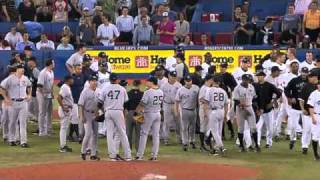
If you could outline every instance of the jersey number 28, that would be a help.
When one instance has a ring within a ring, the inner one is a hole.
[[[213,99],[215,101],[224,101],[224,94],[222,93],[214,93],[213,96],[214,94]]]
[[[109,91],[107,95],[110,99],[118,99],[120,92],[120,90],[115,90],[113,91]]]

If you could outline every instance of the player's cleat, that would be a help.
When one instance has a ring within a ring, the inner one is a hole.
[[[209,151],[205,146],[201,146],[200,148],[200,152],[209,152]]]
[[[67,146],[65,146],[61,148],[58,150],[62,153],[72,152],[72,149]]]
[[[261,150],[260,146],[256,146],[256,152],[261,152]]]
[[[213,149],[210,151],[210,155],[211,154],[214,156],[219,156],[219,154],[217,150]]]
[[[194,142],[191,142],[190,145],[192,149],[196,149],[196,146]]]
[[[124,161],[128,162],[132,161],[132,158],[125,158]]]
[[[157,158],[156,157],[152,157],[148,160],[151,161],[157,161]]]
[[[219,150],[222,155],[224,155],[226,152],[228,150],[223,147],[220,147]]]
[[[9,146],[17,146],[15,142],[9,142]]]
[[[280,137],[279,136],[275,136],[274,140],[275,138],[275,142],[279,142],[280,141]]]
[[[86,160],[86,154],[82,153],[81,154],[80,156],[82,160]]]
[[[90,160],[95,161],[100,161],[100,157],[96,156],[90,156]]]
[[[7,138],[3,138],[4,143],[8,143],[8,139]]]
[[[266,149],[270,149],[272,147],[268,144],[266,144],[265,147]]]
[[[295,141],[290,141],[289,148],[291,151],[294,147]]]
[[[302,154],[307,155],[308,153],[308,148],[303,148],[302,150]]]
[[[188,145],[183,145],[183,151],[187,151],[188,149]]]
[[[30,146],[26,143],[24,143],[20,145],[22,146],[20,147],[25,148],[29,148]]]
[[[124,157],[123,159],[118,153],[116,156],[116,159],[118,159],[118,161],[125,161]]]
[[[143,158],[141,157],[136,156],[134,160],[137,161],[143,161]]]
[[[315,162],[316,161],[320,161],[320,156],[318,155],[314,157]]]
[[[251,146],[249,146],[248,149],[250,152],[254,152],[256,150]]]
[[[247,151],[246,150],[244,147],[238,147],[241,149],[238,151],[243,153]],[[250,147],[249,146],[249,148],[250,148]]]

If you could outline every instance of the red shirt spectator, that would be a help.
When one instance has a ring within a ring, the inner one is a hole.
[[[157,31],[157,34],[160,35],[160,39],[159,44],[162,45],[173,45],[174,43],[174,37],[176,34],[176,26],[174,22],[170,21],[168,16],[168,12],[164,12],[163,15],[163,20],[160,25]]]

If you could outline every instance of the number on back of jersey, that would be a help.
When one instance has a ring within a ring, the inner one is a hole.
[[[153,99],[153,105],[161,105],[161,104],[163,100],[163,96],[154,96]]]
[[[224,98],[224,94],[222,93],[216,93],[215,91],[213,98],[214,101],[218,101],[223,102],[225,97]]]
[[[112,90],[108,92],[107,95],[110,99],[118,99],[120,92],[120,90]]]

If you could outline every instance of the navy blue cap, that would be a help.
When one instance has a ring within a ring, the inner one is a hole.
[[[24,50],[27,51],[33,51],[33,49],[29,46],[25,46]]]
[[[156,77],[152,76],[148,78],[147,81],[150,82],[151,82],[155,85],[159,84],[158,83],[158,79]]]
[[[98,79],[99,78],[95,75],[91,75],[89,79],[89,81],[97,81]]]
[[[177,72],[175,71],[171,71],[169,74],[170,76],[175,77],[177,76]]]
[[[185,58],[184,54],[180,53],[177,53],[175,56],[175,58],[178,58],[182,60],[185,60]]]
[[[128,83],[127,81],[123,79],[124,80],[121,80],[119,84],[124,87],[125,87],[129,84]]]
[[[303,67],[301,70],[301,72],[305,73],[309,73],[309,69],[307,67]]]
[[[108,57],[105,52],[100,52],[98,55],[98,57],[103,58],[107,58]]]
[[[177,51],[181,51],[179,52],[184,51],[184,47],[182,46],[177,46],[175,50]]]
[[[242,80],[251,80],[252,78],[250,74],[243,74],[242,76]]]
[[[271,68],[271,72],[274,72],[281,71],[279,67],[278,66],[274,66]]]
[[[186,75],[184,78],[185,81],[191,81],[192,79],[191,75]]]
[[[257,70],[256,76],[266,76],[266,75],[263,70],[259,70],[258,72]]]
[[[228,63],[224,62],[223,61],[220,65],[221,68],[227,68],[228,67]]]
[[[250,62],[248,58],[244,57],[242,60],[242,63],[249,63]]]
[[[213,78],[213,76],[209,74],[207,74],[204,79],[206,81],[207,81]]]
[[[111,81],[114,81],[118,79],[118,75],[114,73],[111,73],[109,78],[110,78]]]
[[[158,64],[155,68],[155,71],[159,71],[163,70],[163,66],[159,65]]]
[[[88,54],[84,54],[83,59],[83,61],[88,61],[92,60],[91,56]]]

